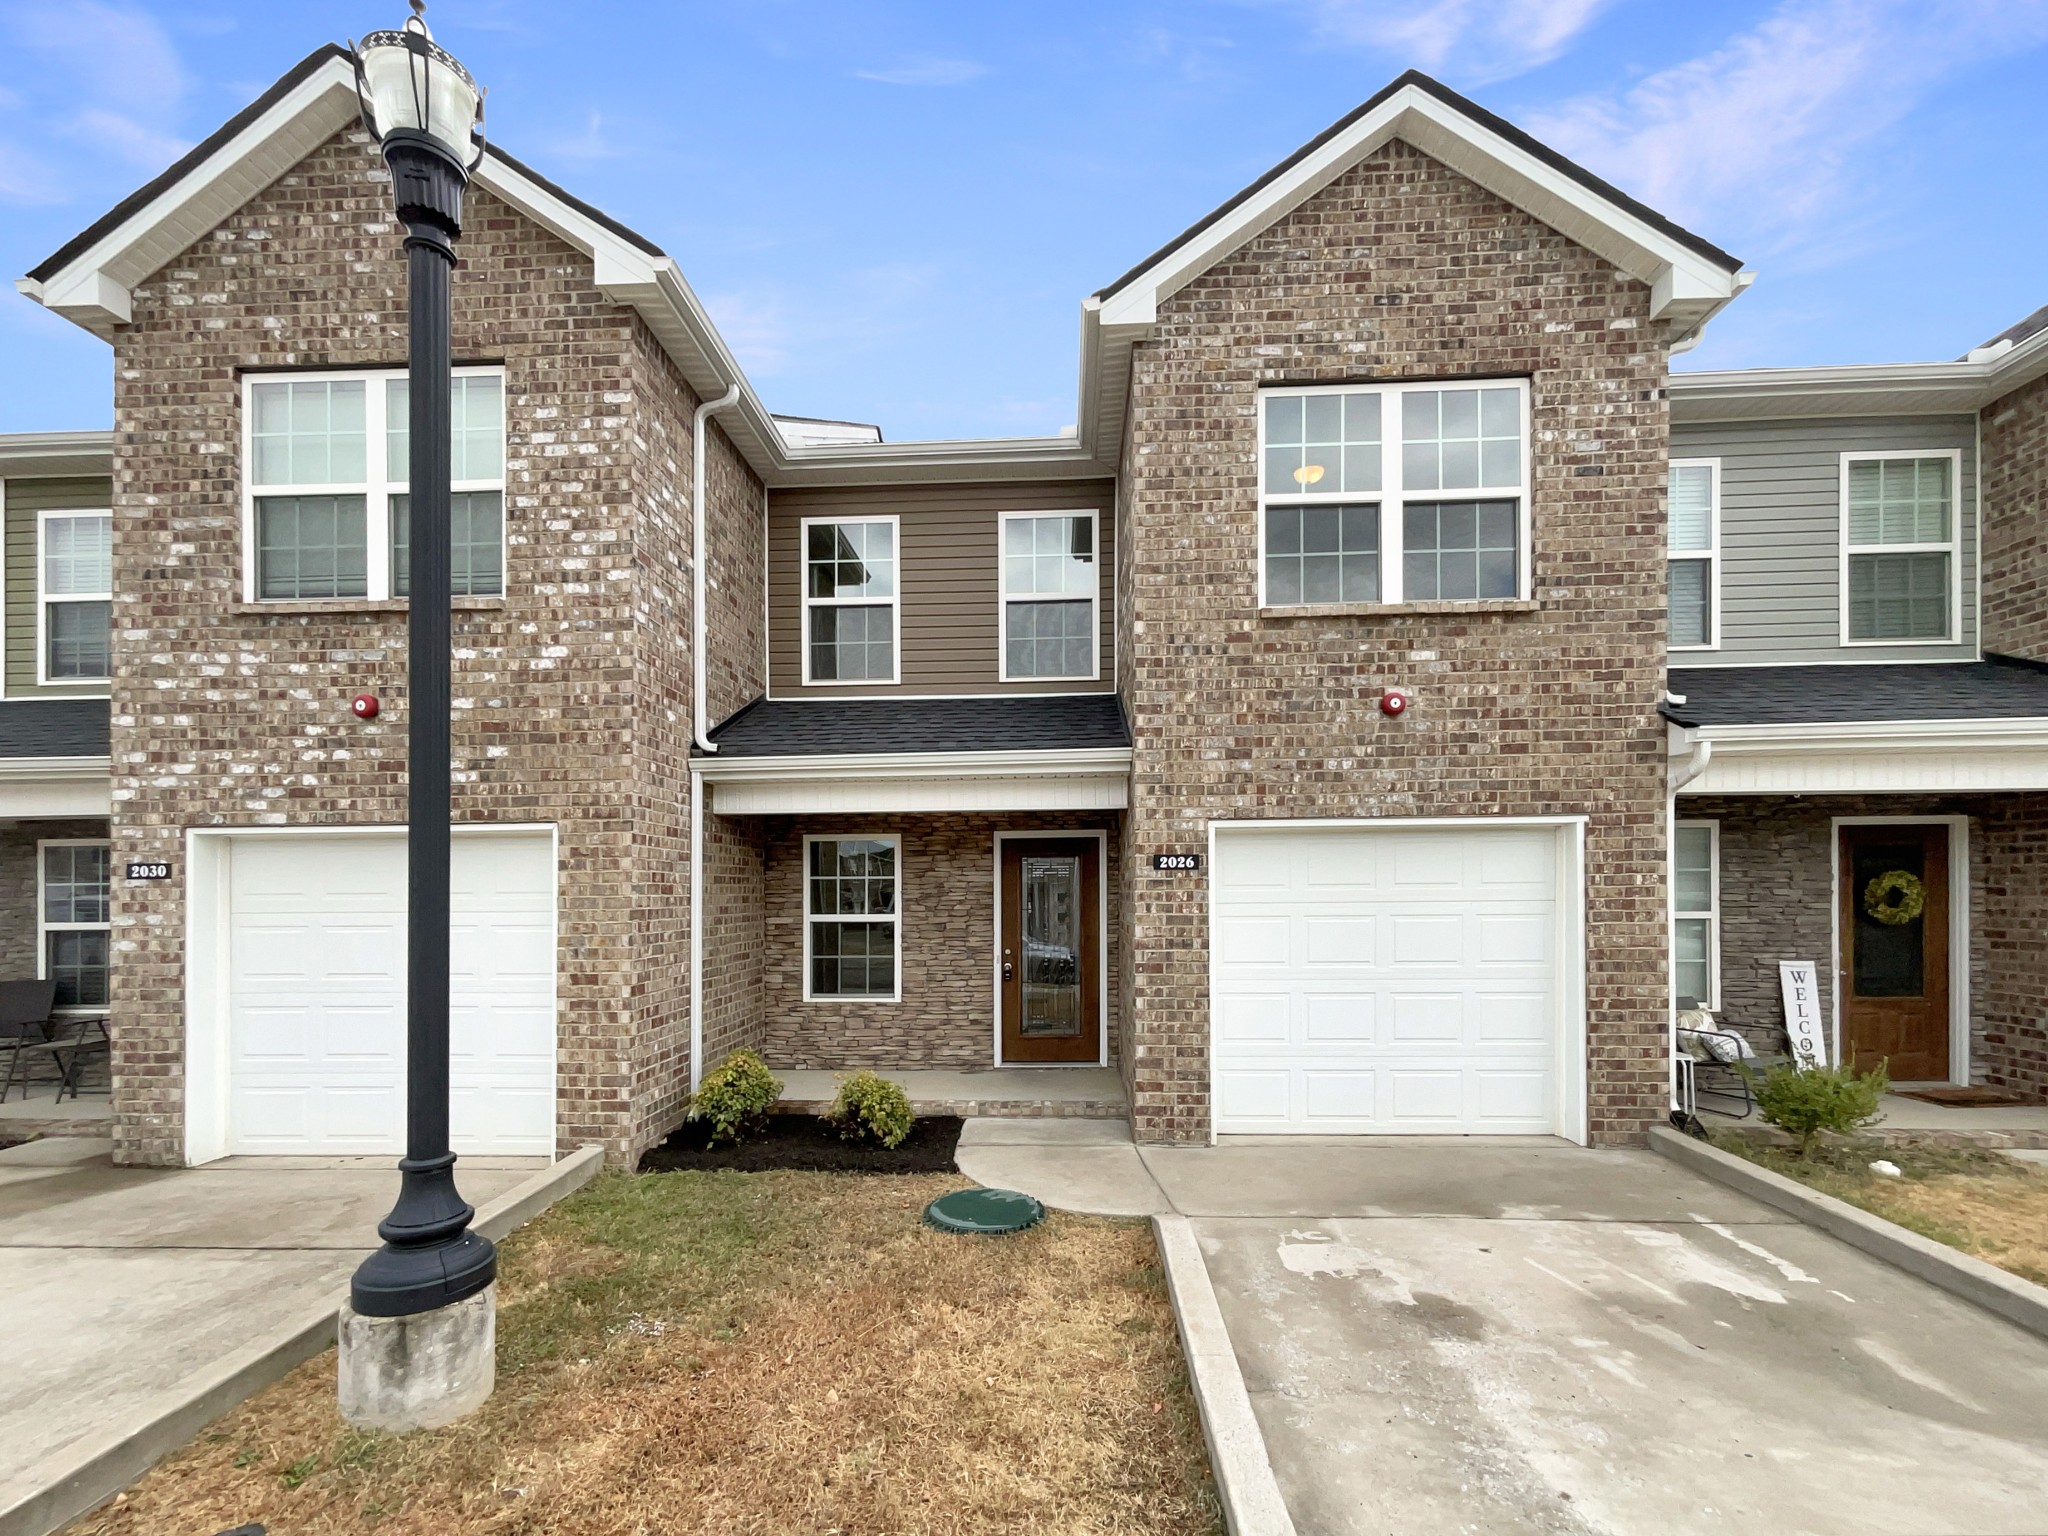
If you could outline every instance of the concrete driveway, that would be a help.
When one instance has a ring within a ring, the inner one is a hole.
[[[6,1369],[0,1372],[0,1511],[12,1510],[91,1443],[148,1412],[204,1368],[299,1317],[345,1284],[397,1189],[392,1159],[229,1159],[195,1170],[116,1169],[106,1140],[60,1137],[0,1151],[0,1328]],[[477,1206],[533,1178],[546,1159],[465,1159],[460,1167],[462,1192]]]
[[[1213,1149],[1107,1148],[1096,1129],[1073,1152],[1065,1186],[1053,1161],[1017,1140],[960,1149],[963,1170],[1002,1166],[1057,1205],[1064,1193],[1095,1209],[1174,1210],[1190,1219],[1282,1493],[1300,1536],[1421,1536],[1426,1533],[1942,1533],[2048,1532],[2048,1342],[1648,1152],[1592,1152],[1555,1141],[1390,1141],[1233,1138]]]

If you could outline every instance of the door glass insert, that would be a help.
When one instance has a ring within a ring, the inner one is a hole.
[[[1926,847],[1922,842],[1872,843],[1855,844],[1853,859],[1853,957],[1855,994],[1862,997],[1925,997],[1924,950]]]
[[[1024,1036],[1079,1036],[1083,1027],[1081,988],[1081,860],[1079,856],[1026,856],[1022,860],[1022,891],[1021,938],[1023,953],[1020,1030]]]

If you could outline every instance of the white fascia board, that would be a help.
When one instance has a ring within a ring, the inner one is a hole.
[[[2028,718],[1870,722],[1712,725],[1697,728],[1698,736],[1712,743],[1716,762],[1750,753],[1780,754],[1853,751],[1870,752],[1966,754],[1978,752],[2048,749],[2048,719]]]
[[[1900,414],[1973,413],[2048,371],[2048,330],[1988,360],[1722,370],[1670,374],[1666,383],[1674,421]]]
[[[0,759],[0,821],[20,819],[100,817],[111,815],[112,790],[109,758],[48,758]]]
[[[346,62],[331,58],[196,167],[44,281],[20,279],[15,286],[26,295],[103,337],[131,318],[132,288],[201,239],[360,113],[352,74]]]
[[[105,756],[46,757],[0,758],[0,780],[9,781],[40,780],[49,781],[108,780],[111,769],[110,757]]]
[[[0,477],[51,477],[111,474],[111,431],[85,431],[7,434],[0,434]]]
[[[1127,775],[1133,754],[1129,747],[1064,750],[1028,750],[733,757],[710,755],[693,758],[691,766],[709,782],[824,781],[866,778],[963,778],[1098,775]]]
[[[1746,281],[1421,89],[1409,85],[1295,164],[1285,173],[1170,252],[1102,301],[1101,320],[1106,329],[1154,325],[1158,303],[1332,182],[1391,139],[1398,138],[1519,207],[1653,289],[1653,318],[1671,318],[1694,326],[1740,291]]]

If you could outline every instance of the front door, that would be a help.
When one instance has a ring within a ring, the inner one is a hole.
[[[1001,918],[999,938],[1002,1062],[1096,1064],[1101,1056],[1099,1025],[1099,842],[1092,838],[1006,838],[1001,844]]]
[[[1948,957],[1949,829],[1944,823],[1919,825],[1844,825],[1840,830],[1841,974],[1844,1057],[1863,1071],[1884,1062],[1893,1081],[1946,1081],[1949,1077],[1950,1002]]]

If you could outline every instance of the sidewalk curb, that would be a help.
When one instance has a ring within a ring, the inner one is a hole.
[[[192,1374],[111,1429],[69,1447],[45,1465],[43,1485],[0,1511],[0,1536],[48,1536],[127,1487],[163,1457],[191,1440],[204,1426],[332,1345],[344,1289],[312,1306],[268,1336]],[[603,1165],[602,1148],[586,1145],[482,1207],[472,1225],[496,1241],[590,1180]]]
[[[1295,1527],[1286,1508],[1189,1218],[1178,1214],[1160,1214],[1152,1220],[1229,1536],[1295,1536]]]
[[[1695,1171],[1785,1212],[1837,1238],[2038,1335],[2048,1337],[2048,1289],[1818,1191],[1757,1164],[1660,1125],[1648,1131],[1651,1149]]]

